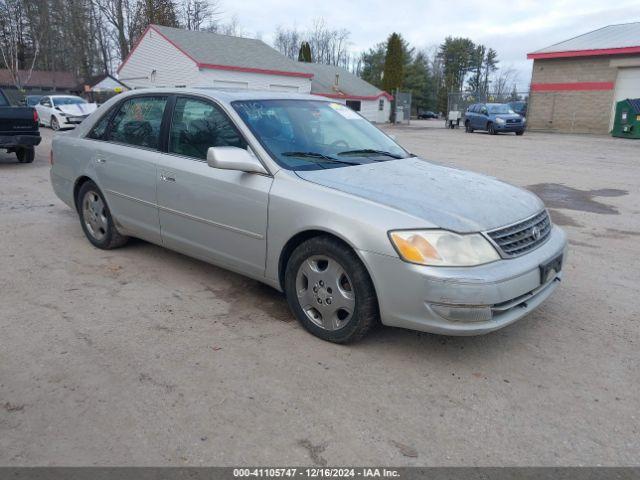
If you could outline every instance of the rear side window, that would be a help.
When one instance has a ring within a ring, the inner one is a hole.
[[[105,136],[111,115],[112,111],[104,115],[93,127],[87,136],[88,138],[100,140],[105,138]]]
[[[167,102],[167,96],[146,96],[131,98],[123,103],[112,118],[110,129],[103,138],[109,141],[135,146],[155,149],[159,148],[160,131],[165,107]]]
[[[206,101],[185,97],[179,97],[176,102],[172,119],[169,140],[169,152],[200,159],[206,159],[208,147],[232,146],[244,149],[248,146],[226,114],[213,104]]]

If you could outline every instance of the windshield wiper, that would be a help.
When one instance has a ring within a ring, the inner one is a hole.
[[[338,155],[347,155],[372,154],[391,157],[395,159],[399,159],[403,158],[402,156],[385,151],[372,149],[359,149],[355,150],[351,150],[345,151],[338,153]]]
[[[285,156],[302,158],[306,158],[310,159],[319,160],[329,163],[345,164],[350,165],[359,165],[359,163],[345,161],[334,158],[328,155],[323,154],[318,152],[290,151],[281,153],[281,155]]]

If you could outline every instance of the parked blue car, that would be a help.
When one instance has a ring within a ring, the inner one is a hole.
[[[526,118],[513,111],[509,104],[485,103],[477,103],[469,106],[465,114],[465,119],[464,124],[466,133],[472,133],[476,130],[483,130],[492,135],[503,132],[514,132],[518,135],[523,135],[526,124]]]

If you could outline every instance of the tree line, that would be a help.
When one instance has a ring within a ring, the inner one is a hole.
[[[202,30],[247,37],[236,16],[223,23],[220,0],[0,0],[0,50],[3,67],[11,72],[16,87],[20,88],[27,82],[31,70],[70,71],[79,78],[86,79],[97,74],[112,73],[128,54],[143,31],[150,23],[194,30]],[[497,51],[466,38],[447,37],[440,45],[422,49],[414,48],[399,33],[392,33],[388,38],[362,53],[353,53],[349,30],[330,27],[324,19],[318,17],[307,30],[278,27],[273,35],[273,47],[292,59],[341,66],[391,94],[398,89],[412,92],[414,107],[443,112],[447,109],[447,96],[452,92],[469,92],[481,99],[490,92],[506,93],[507,89],[515,89],[513,69],[500,68]]]

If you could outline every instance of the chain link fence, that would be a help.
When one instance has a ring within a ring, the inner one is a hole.
[[[494,92],[484,93],[462,92],[448,93],[447,113],[457,111],[464,114],[469,105],[480,103],[500,103],[521,102],[526,105],[528,103],[529,91],[523,92],[511,91],[513,92]]]

